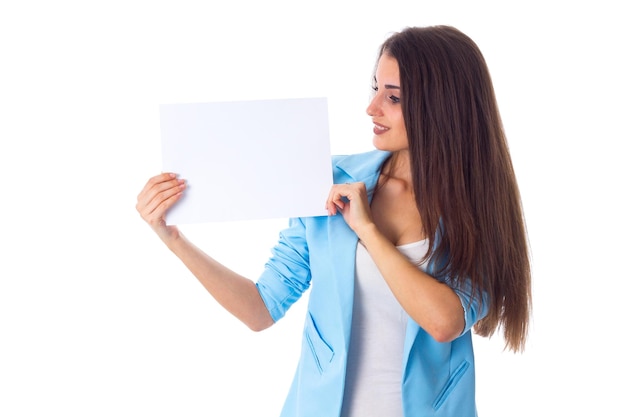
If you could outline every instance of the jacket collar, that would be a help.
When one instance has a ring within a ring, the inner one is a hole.
[[[337,157],[336,166],[338,173],[337,182],[364,182],[370,198],[375,187],[384,162],[388,159],[391,153],[386,151],[374,150],[368,152],[346,156]]]

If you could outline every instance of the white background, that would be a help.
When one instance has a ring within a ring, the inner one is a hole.
[[[371,149],[371,125],[365,113],[377,47],[390,32],[414,25],[451,24],[476,40],[490,66],[523,198],[533,255],[534,311],[529,343],[524,355],[503,352],[502,338],[476,339],[478,409],[482,417],[545,415],[624,415],[623,391],[624,255],[624,73],[624,25],[617,1],[381,1],[203,1],[2,1],[0,8],[0,172],[2,179],[0,213],[0,416],[277,416],[298,359],[304,301],[271,329],[255,335],[225,313],[152,233],[135,211],[136,196],[148,178],[160,171],[159,103],[328,96],[333,153],[349,153]],[[184,232],[210,254],[255,280],[285,219],[266,221],[184,227]],[[222,195],[215,204],[229,204]]]

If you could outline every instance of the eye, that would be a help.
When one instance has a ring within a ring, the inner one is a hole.
[[[399,97],[392,95],[388,97],[391,102],[395,104],[400,103],[401,99]]]

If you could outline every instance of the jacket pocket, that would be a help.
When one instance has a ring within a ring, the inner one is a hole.
[[[433,404],[433,409],[437,410],[441,407],[454,389],[470,366],[469,362],[464,360],[453,372],[440,393],[435,400]]]
[[[323,373],[326,367],[332,360],[334,356],[334,352],[330,345],[323,339],[319,332],[312,315],[308,313],[306,318],[305,337],[311,351],[313,358],[320,373]]]

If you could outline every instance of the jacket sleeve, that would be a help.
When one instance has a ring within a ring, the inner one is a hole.
[[[430,261],[427,266],[426,272],[430,275],[449,286],[457,295],[463,308],[465,325],[463,331],[458,335],[461,336],[468,332],[479,320],[485,317],[489,309],[490,304],[490,300],[487,292],[477,289],[475,290],[470,279],[458,279],[454,280],[449,276],[437,276],[434,272],[434,262]]]
[[[453,289],[459,298],[464,311],[464,317],[465,325],[463,330],[459,336],[461,336],[468,332],[478,321],[487,315],[490,305],[490,299],[487,292],[474,287],[470,278],[462,279],[454,279],[447,275],[436,278],[444,282]],[[436,262],[432,260],[427,264],[427,273],[435,277],[434,271]],[[441,237],[441,232],[444,224],[440,223],[438,232],[435,237],[435,245],[439,244]],[[445,264],[446,258],[439,260]]]
[[[462,335],[469,331],[476,323],[476,322],[485,317],[488,311],[490,302],[488,295],[485,291],[474,291],[470,279],[460,280],[455,284],[450,285],[459,298],[464,311],[465,327],[461,334]]]
[[[280,233],[278,242],[271,251],[272,255],[266,264],[265,269],[256,283],[257,288],[271,316],[275,322],[283,317],[292,304],[300,298],[310,285],[311,277],[308,247],[306,239],[306,229],[304,221],[299,218],[289,219],[289,227]]]

